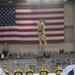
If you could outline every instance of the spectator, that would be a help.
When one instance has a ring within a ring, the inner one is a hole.
[[[43,56],[46,57],[46,53],[44,52]]]
[[[60,48],[59,51],[60,55],[62,52],[62,50]]]
[[[3,62],[4,58],[4,54],[1,54],[1,59]]]
[[[64,49],[62,49],[61,53],[64,54]]]
[[[8,53],[9,52],[5,50],[4,49],[2,53],[4,54],[5,58],[6,57]]]

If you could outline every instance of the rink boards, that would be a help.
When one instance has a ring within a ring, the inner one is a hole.
[[[55,73],[49,73],[49,75],[55,75]],[[39,75],[39,73],[34,73],[34,75]],[[25,75],[24,73],[23,75]]]

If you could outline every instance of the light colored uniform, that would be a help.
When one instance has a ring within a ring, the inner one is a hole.
[[[49,75],[49,71],[48,70],[43,68],[44,69],[40,70],[39,75]]]
[[[15,70],[14,75],[23,75],[22,70]]]
[[[6,69],[4,69],[5,75],[9,75],[9,71]]]
[[[40,22],[36,25],[38,25],[38,33],[40,45],[42,45],[44,41],[44,45],[47,45],[46,37],[45,32],[45,23],[41,21],[42,22]]]
[[[62,71],[62,70],[63,69],[58,66],[55,71],[55,75],[61,75]]]
[[[26,71],[26,75],[34,75],[33,70],[28,69],[30,70]]]

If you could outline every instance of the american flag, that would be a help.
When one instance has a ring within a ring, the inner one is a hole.
[[[44,4],[42,6],[41,4],[39,8],[39,5],[22,5],[10,6],[12,5],[8,6],[4,5],[5,6],[0,6],[0,43],[24,43],[28,44],[27,43],[31,44],[35,43],[39,43],[38,33],[37,28],[37,23],[39,22],[40,18],[44,19],[46,22],[46,29],[45,34],[46,32],[46,38],[48,43],[57,42],[64,42],[64,8],[63,4],[52,4],[54,5],[46,4],[48,5]]]

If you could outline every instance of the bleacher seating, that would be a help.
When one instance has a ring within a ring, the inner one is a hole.
[[[55,70],[57,64],[60,64],[61,67],[64,68],[66,66],[71,64],[73,64],[74,61],[75,61],[75,59],[72,58],[72,59],[69,58],[66,58],[65,59],[63,58],[64,59],[54,58],[54,57],[53,58],[48,58],[48,59],[46,59],[44,58],[44,59],[37,60],[37,59],[14,59],[12,60],[11,58],[10,60],[4,60],[4,61],[0,61],[0,65],[2,68],[7,67],[7,68],[10,72],[14,72],[15,69],[17,69],[19,66],[20,68],[23,71],[24,74],[29,66],[29,67],[34,70],[33,70],[35,73],[38,73],[40,70],[42,66],[50,70],[51,73],[53,73]],[[61,55],[58,55],[61,56]],[[72,59],[73,59],[73,60]]]
[[[19,67],[20,67],[20,68],[23,72],[24,74],[28,68],[29,67],[36,73],[38,73],[40,70],[42,66],[48,69],[49,71],[50,69],[50,73],[53,73],[55,70],[57,65],[59,65],[63,68],[67,66],[68,65],[75,64],[75,53],[59,54],[60,53],[51,53],[50,58],[45,58],[41,57],[41,58],[29,56],[27,58],[27,56],[23,58],[19,59],[10,59],[1,61],[0,59],[0,67],[5,68],[3,67],[7,67],[7,69],[11,72],[15,72],[13,71]]]

